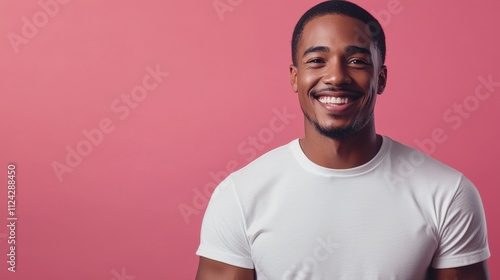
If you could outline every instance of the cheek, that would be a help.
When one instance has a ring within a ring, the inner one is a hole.
[[[312,84],[318,79],[312,75],[308,75],[303,77],[303,82],[306,87],[312,86],[310,85]]]
[[[299,96],[299,101],[303,109],[306,109],[312,106],[311,104],[311,100],[306,92],[301,92]]]
[[[360,108],[359,107],[360,112],[363,112],[367,115],[374,111],[375,107],[376,99],[377,96],[374,92],[373,94],[367,95],[365,99],[364,99]]]
[[[365,90],[369,90],[373,88],[376,83],[376,81],[374,81],[373,77],[371,74],[364,72],[361,72],[357,73],[352,73],[351,77],[354,79],[359,87]]]
[[[318,81],[320,77],[320,74],[318,73],[309,72],[305,73],[302,73],[299,77],[298,82],[299,80],[299,87],[305,90],[309,91]]]

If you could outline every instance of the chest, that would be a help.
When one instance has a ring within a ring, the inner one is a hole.
[[[342,186],[321,192],[302,192],[300,188],[293,193],[284,192],[278,197],[266,199],[253,210],[247,223],[248,235],[251,244],[252,256],[261,279],[423,279],[438,244],[435,229],[432,220],[432,212],[426,204],[421,202],[409,192],[396,192],[390,189],[357,189],[351,185],[349,189],[341,190]]]

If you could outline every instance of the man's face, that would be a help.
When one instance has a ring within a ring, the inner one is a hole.
[[[369,124],[373,125],[373,113],[377,94],[382,94],[385,85],[387,70],[380,62],[379,53],[373,41],[364,39],[370,37],[361,33],[365,31],[366,24],[356,19],[343,15],[334,14],[316,17],[305,25],[298,47],[297,58],[297,65],[290,66],[292,88],[298,95],[301,108],[307,120],[306,125],[313,126],[316,131],[327,137],[341,139],[359,131]]]

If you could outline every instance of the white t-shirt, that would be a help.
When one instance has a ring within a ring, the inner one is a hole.
[[[416,150],[384,137],[381,148],[375,157],[364,165],[349,169],[331,169],[322,167],[310,161],[301,150],[298,140],[268,152],[245,167],[227,177],[215,190],[206,211],[202,225],[201,240],[197,255],[243,268],[255,269],[259,280],[298,279],[385,279],[409,280],[424,279],[429,266],[436,268],[448,268],[468,265],[486,260],[490,255],[487,240],[486,224],[481,199],[474,185],[460,173]]]

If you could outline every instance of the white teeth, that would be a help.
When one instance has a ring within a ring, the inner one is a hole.
[[[349,102],[351,100],[347,97],[343,98],[339,97],[321,96],[318,100],[322,103],[327,104],[345,104]]]

